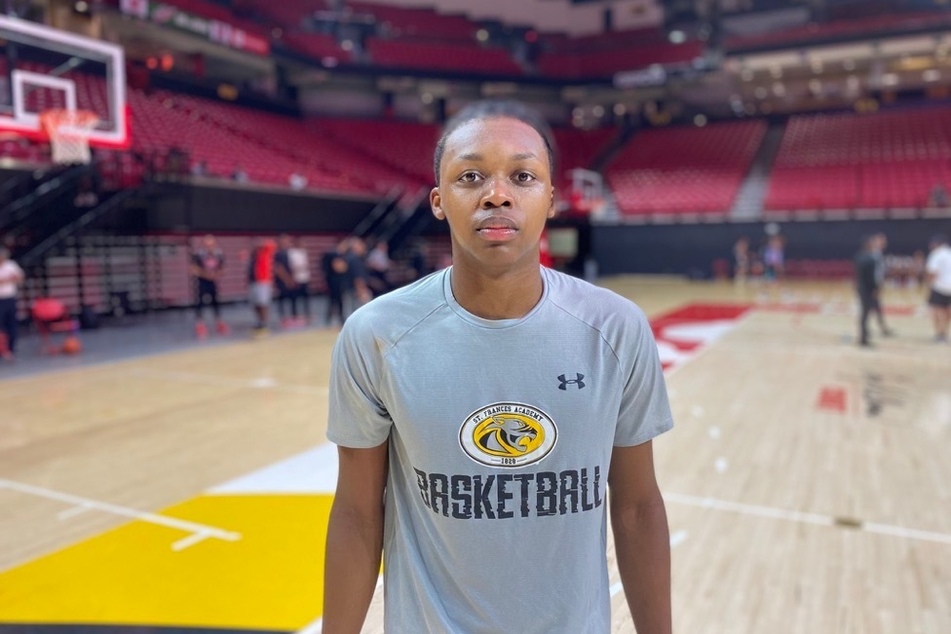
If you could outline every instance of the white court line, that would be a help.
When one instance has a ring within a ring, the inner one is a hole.
[[[141,368],[137,368],[129,371],[130,373],[153,378],[158,378],[191,383],[199,382],[214,385],[230,386],[245,388],[270,389],[303,394],[327,394],[330,388],[324,386],[311,386],[280,383],[269,377],[259,377],[247,379],[227,377],[216,375],[177,371],[163,371]]]
[[[194,533],[173,543],[172,548],[173,551],[178,552],[207,539],[212,536],[208,532],[204,531]]]
[[[808,513],[763,506],[727,501],[709,497],[690,496],[676,493],[663,493],[666,502],[702,508],[739,513],[739,514],[823,526],[835,526],[838,522],[836,517],[812,513]],[[859,522],[854,528],[855,530],[921,541],[928,541],[946,544],[951,544],[951,534],[919,530],[871,522]]]
[[[91,507],[86,504],[82,504],[65,510],[57,514],[57,518],[62,521],[74,517],[91,510]]]
[[[6,488],[23,493],[62,502],[86,509],[94,509],[120,516],[179,530],[196,535],[203,535],[202,539],[210,537],[227,541],[238,541],[241,537],[240,533],[233,532],[188,521],[146,512],[141,512],[133,509],[22,483],[0,478],[0,488]],[[173,544],[173,549],[180,550],[188,545],[175,549]]]
[[[870,522],[871,523],[863,523],[862,530],[873,533],[900,537],[908,539],[914,539],[922,541],[932,541],[940,543],[951,544],[951,534],[946,534],[934,532],[911,529]]]

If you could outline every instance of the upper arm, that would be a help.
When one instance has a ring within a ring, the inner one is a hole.
[[[335,499],[335,504],[340,504],[364,516],[379,513],[382,509],[388,470],[388,441],[374,447],[362,449],[338,446],[338,478]]]
[[[655,474],[651,440],[634,446],[615,446],[613,450],[608,478],[612,506],[632,507],[655,503],[661,500]]]
[[[614,439],[614,446],[634,446],[639,445],[670,429],[673,424],[660,357],[650,324],[643,312],[638,309],[631,314],[632,325],[615,348],[626,351],[621,360],[621,371],[627,373],[621,389],[621,399]]]

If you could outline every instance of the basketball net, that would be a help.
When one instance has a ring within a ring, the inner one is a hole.
[[[88,164],[91,160],[91,156],[89,144],[89,135],[100,120],[99,116],[94,112],[86,110],[51,109],[40,113],[40,119],[43,127],[49,137],[53,162],[59,164]]]

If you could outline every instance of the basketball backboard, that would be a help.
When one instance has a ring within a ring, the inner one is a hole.
[[[113,44],[12,17],[0,16],[0,42],[5,54],[0,61],[0,131],[19,134],[37,140],[48,139],[41,123],[41,113],[47,109],[90,110],[99,115],[99,122],[89,135],[90,146],[125,149],[129,143],[126,105],[124,52],[122,48]]]

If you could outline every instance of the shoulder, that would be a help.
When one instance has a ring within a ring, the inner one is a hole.
[[[941,260],[948,258],[951,258],[951,248],[943,247],[938,247],[931,252],[928,257],[927,261],[929,265],[936,263]]]
[[[437,271],[409,285],[376,298],[353,313],[344,324],[341,336],[369,343],[373,340],[383,355],[393,347],[402,337],[422,323],[431,315],[443,307],[447,306],[443,288],[445,271]]]
[[[599,333],[604,340],[616,351],[624,345],[641,340],[652,334],[649,321],[643,311],[632,301],[612,291],[546,268],[545,279],[550,286],[549,301],[567,315]]]

